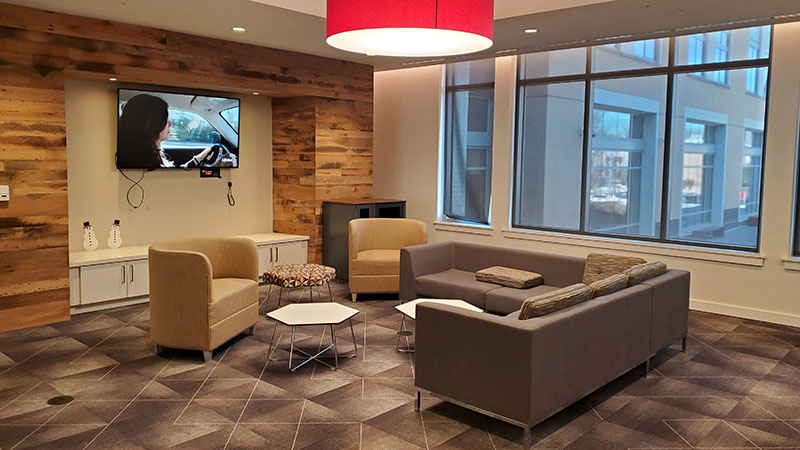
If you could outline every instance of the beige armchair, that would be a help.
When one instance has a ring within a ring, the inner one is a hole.
[[[425,223],[411,219],[392,219],[371,218],[367,219],[354,219],[349,222],[349,284],[353,302],[359,293],[393,293],[399,291],[399,271],[400,249],[407,246],[427,243],[427,228]]]
[[[248,328],[251,333],[258,318],[258,259],[256,246],[251,240],[240,238],[190,238],[157,243],[149,246],[150,308],[150,335],[159,354],[163,347],[202,351],[206,362],[210,361],[212,350]]]

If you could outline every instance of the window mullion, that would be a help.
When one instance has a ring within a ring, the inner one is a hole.
[[[659,239],[663,241],[667,239],[667,231],[669,222],[670,180],[671,176],[672,132],[674,113],[674,100],[675,74],[674,70],[676,47],[677,41],[675,37],[669,37],[669,60],[668,65],[669,71],[667,75],[667,88],[665,110],[665,125],[662,170],[661,205]]]
[[[591,115],[593,103],[591,84],[592,58],[593,53],[590,48],[587,48],[586,55],[586,62],[584,84],[584,124],[582,156],[581,188],[579,230],[586,233],[587,228],[586,224],[587,196],[590,158],[590,148],[592,140],[593,128],[591,121]]]

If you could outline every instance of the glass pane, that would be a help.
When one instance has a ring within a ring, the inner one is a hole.
[[[238,135],[239,125],[239,121],[240,107],[233,107],[220,112],[220,114],[223,118],[234,130]]]
[[[193,112],[185,110],[173,108],[169,108],[169,119],[172,123],[169,140],[172,141],[212,144],[220,143],[221,139],[220,133],[203,117]]]
[[[657,237],[660,232],[661,174],[665,117],[667,77],[657,76],[604,80],[593,82],[593,106],[592,111],[593,131],[588,172],[586,227],[588,231],[612,234]]]
[[[680,36],[676,38],[676,65],[691,65],[730,61],[738,61],[765,58],[769,57],[770,37],[770,26],[765,26],[756,27]]]
[[[520,138],[516,153],[517,169],[515,188],[514,226],[566,229],[579,230],[580,218],[583,126],[585,82],[565,83],[527,86],[521,89],[520,102],[519,134]]]
[[[669,52],[669,40],[665,38],[651,39],[631,42],[615,43],[592,47],[592,69],[593,73],[623,70],[627,70],[666,66]]]
[[[549,77],[582,74],[585,73],[586,63],[586,48],[572,49],[560,50],[522,55],[520,61],[520,78],[524,80],[528,79]]]
[[[447,86],[459,86],[472,84],[489,83],[494,82],[495,59],[487,59],[483,60],[469,61],[447,64]]]
[[[447,130],[445,156],[445,190],[444,213],[448,217],[482,223],[488,223],[491,192],[491,160],[493,105],[494,89],[472,89],[449,92],[447,98]]]
[[[765,99],[746,92],[748,69],[719,71],[730,81],[730,88],[716,87],[707,83],[708,73],[676,75],[675,108],[671,155],[668,238],[680,241],[697,242],[756,249],[759,223],[758,216],[761,186],[761,168],[763,131],[753,126],[763,127],[765,116]]]

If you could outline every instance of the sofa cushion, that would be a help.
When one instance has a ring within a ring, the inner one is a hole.
[[[484,295],[486,292],[497,288],[497,285],[489,283],[481,282],[476,280],[474,272],[463,271],[456,269],[450,269],[445,271],[418,277],[415,284],[417,296],[421,298],[449,298],[460,299],[481,308],[485,308],[485,302]]]
[[[541,274],[523,270],[500,266],[492,266],[476,272],[476,280],[486,282],[497,284],[508,287],[520,289],[525,289],[539,285],[543,283],[543,278]]]
[[[371,250],[365,250],[358,252],[357,258],[351,261],[351,270],[353,274],[362,275],[395,275],[399,274],[400,249],[373,249]]]
[[[634,266],[624,271],[623,274],[628,275],[628,286],[632,286],[646,280],[662,274],[666,272],[667,268],[665,263],[658,261],[656,262],[647,263]]]
[[[548,314],[580,303],[589,299],[592,294],[588,286],[582,283],[578,283],[563,288],[530,298],[525,300],[520,310],[518,318],[523,320]]]
[[[526,289],[507,288],[505,287],[493,289],[485,293],[485,307],[487,311],[495,313],[504,314],[513,312],[516,313],[521,307],[524,301],[528,298],[550,292],[559,289],[559,287],[547,285],[540,285]]]
[[[621,273],[627,269],[637,265],[647,263],[642,258],[595,253],[590,253],[587,257],[584,268],[583,283],[588,285],[596,281],[601,280],[611,275]]]
[[[209,325],[213,325],[247,307],[258,303],[258,283],[252,280],[239,278],[219,278],[212,280],[212,294],[211,303],[209,306]]]
[[[591,298],[595,298],[615,292],[625,288],[628,286],[629,279],[627,275],[623,274],[615,274],[603,279],[594,282],[589,285],[591,293]]]

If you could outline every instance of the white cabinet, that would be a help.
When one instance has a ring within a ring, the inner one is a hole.
[[[264,245],[258,246],[259,260],[259,273],[263,273],[270,268],[284,264],[305,264],[307,261],[307,241],[301,241],[299,242],[291,242],[278,244]]]
[[[148,264],[147,260],[139,260],[84,266],[80,268],[80,305],[84,305],[106,301],[147,295],[149,291],[149,285]]]

